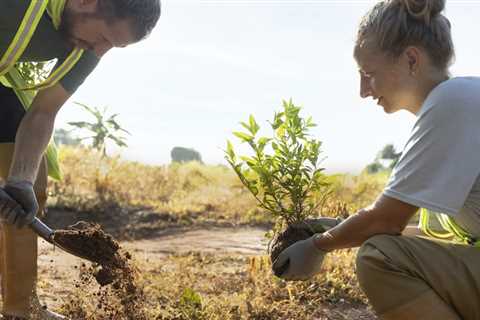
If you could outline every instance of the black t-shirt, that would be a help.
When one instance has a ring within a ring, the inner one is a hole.
[[[57,59],[56,68],[68,57],[72,49],[55,28],[47,12],[45,11],[34,33],[28,46],[20,58],[20,61],[47,61]],[[31,0],[0,0],[0,58],[5,53],[15,35],[29,5]],[[96,66],[99,60],[92,51],[85,51],[81,58],[71,70],[59,81],[66,91],[73,93],[83,82]]]

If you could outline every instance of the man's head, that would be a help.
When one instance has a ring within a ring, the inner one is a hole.
[[[160,16],[160,0],[68,0],[63,14],[60,29],[65,38],[75,46],[85,49],[91,49],[100,57],[113,47],[124,47],[128,45],[139,41],[147,36],[156,24]]]

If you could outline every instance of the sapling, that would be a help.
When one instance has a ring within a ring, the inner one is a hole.
[[[326,231],[322,225],[309,223],[309,219],[319,212],[329,193],[329,184],[323,168],[320,167],[321,142],[310,135],[309,130],[316,126],[313,122],[311,116],[306,119],[299,116],[301,107],[295,105],[291,101],[283,101],[283,110],[275,115],[271,123],[272,137],[259,136],[260,127],[252,114],[247,122],[240,122],[245,131],[232,132],[242,143],[246,143],[251,147],[252,155],[237,155],[231,142],[227,140],[226,159],[238,176],[241,181],[257,200],[259,206],[274,217],[276,222],[273,232],[273,239],[269,245],[270,258],[272,263],[284,249],[297,241],[303,240],[311,236],[315,233]]]

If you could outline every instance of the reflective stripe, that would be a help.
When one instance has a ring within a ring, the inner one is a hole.
[[[76,48],[70,54],[61,66],[60,66],[43,82],[39,84],[25,87],[17,89],[21,90],[40,90],[48,88],[56,84],[60,80],[71,70],[81,57],[84,51],[85,50]]]
[[[21,56],[26,48],[45,10],[49,0],[32,0],[26,13],[14,38],[10,45],[4,54],[0,62],[0,76],[6,73],[15,63]]]
[[[21,56],[28,45],[37,26],[46,9],[52,19],[55,29],[59,28],[63,11],[67,0],[32,0],[19,28],[12,42],[0,61],[0,77],[11,69]],[[66,75],[74,66],[82,56],[84,50],[75,48],[60,66],[56,68],[43,83],[22,87],[16,87],[16,89],[23,90],[39,90],[48,88],[54,85]]]
[[[71,70],[81,57],[84,51],[83,49],[75,48],[69,55],[61,65],[55,69],[52,73],[46,80],[41,83],[17,89],[21,90],[40,90],[48,88],[53,86],[60,80]],[[60,26],[62,13],[66,4],[66,0],[50,0],[48,4],[47,11],[51,18],[56,29]]]
[[[60,25],[61,21],[62,12],[63,12],[66,2],[66,0],[53,0],[49,1],[47,9],[48,13],[52,19],[55,28],[58,29]]]
[[[455,222],[453,218],[447,215],[443,214],[438,214],[437,218],[445,232],[442,233],[434,231],[430,228],[430,217],[437,213],[429,212],[426,208],[421,208],[420,213],[419,228],[426,234],[431,237],[441,239],[449,239],[453,238],[454,241],[460,243],[477,247],[480,247],[480,241],[474,237]]]

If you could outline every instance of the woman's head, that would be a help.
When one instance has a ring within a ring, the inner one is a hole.
[[[354,50],[354,55],[360,67],[362,78],[361,97],[370,96],[377,98],[382,97],[387,92],[375,92],[376,88],[367,85],[380,85],[379,81],[371,81],[373,77],[368,69],[374,68],[376,73],[382,72],[381,79],[382,85],[386,83],[389,90],[396,89],[390,101],[384,101],[396,105],[391,107],[392,112],[401,107],[398,103],[408,103],[408,95],[414,87],[418,87],[414,80],[418,81],[436,78],[448,75],[448,68],[454,56],[454,51],[449,22],[445,16],[441,14],[445,6],[445,0],[384,0],[376,4],[363,18],[360,23]]]

